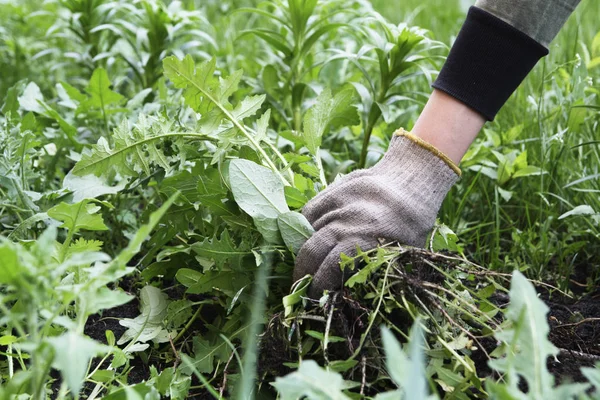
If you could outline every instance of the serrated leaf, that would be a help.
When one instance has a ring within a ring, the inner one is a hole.
[[[403,350],[391,331],[386,327],[382,327],[382,341],[384,346],[386,358],[386,368],[391,377],[404,393],[404,399],[426,400],[428,398],[425,365],[422,348],[423,344],[422,331],[419,318],[414,323],[410,335],[407,348]]]
[[[152,166],[158,166],[166,170],[170,170],[170,161],[163,151],[157,147],[157,143],[169,137],[173,136],[171,131],[172,123],[162,119],[150,119],[140,114],[137,124],[131,127],[125,118],[118,127],[114,129],[112,138],[115,145],[111,148],[107,140],[101,137],[96,144],[82,153],[81,159],[74,167],[71,173],[80,176],[91,174],[98,176],[107,175],[113,170],[126,177],[136,176],[141,172],[150,175]]]
[[[201,242],[194,243],[191,247],[192,249],[198,256],[210,259],[214,261],[217,267],[222,268],[227,264],[231,266],[240,267],[241,260],[244,256],[252,253],[247,249],[238,248],[233,242],[227,230],[224,230],[221,235],[220,238],[214,237],[212,239],[206,238]]]
[[[219,343],[212,345],[205,339],[198,336],[194,336],[193,343],[194,359],[192,361],[190,366],[184,366],[182,371],[187,374],[191,374],[191,368],[192,366],[198,370],[198,372],[208,374],[213,372],[214,368],[214,362],[215,358],[220,359],[227,357],[227,349],[224,343]]]
[[[510,292],[510,303],[504,315],[513,325],[496,333],[496,338],[506,344],[507,354],[505,358],[492,360],[489,363],[490,367],[499,372],[506,374],[508,389],[515,394],[520,392],[518,379],[519,375],[527,381],[528,397],[534,399],[554,399],[553,393],[554,379],[547,368],[547,361],[548,357],[558,354],[558,349],[548,340],[549,326],[546,318],[549,308],[538,298],[534,286],[516,269],[512,277]]]
[[[259,110],[263,103],[266,97],[265,95],[255,95],[253,96],[249,96],[243,99],[235,108],[232,113],[235,119],[242,120],[249,117],[253,116]]]
[[[210,292],[216,289],[224,292],[231,293],[235,288],[234,281],[238,278],[233,271],[209,271],[202,274],[198,281],[189,287],[186,293],[191,294],[201,294]]]
[[[301,214],[297,212],[287,212],[279,215],[277,221],[281,235],[286,245],[292,252],[297,253],[305,242],[311,237],[314,232],[313,228],[307,219]]]
[[[140,227],[128,244],[126,248],[121,251],[111,264],[111,268],[119,269],[125,267],[132,257],[139,252],[142,243],[144,242],[161,219],[176,199],[179,193],[176,193],[166,200],[161,207],[150,215],[148,223]]]
[[[83,238],[78,238],[77,240],[71,243],[67,251],[67,259],[71,255],[76,253],[89,252],[96,252],[101,251],[103,242],[98,240],[87,240]]]
[[[354,90],[349,88],[343,90],[332,96],[331,90],[327,88],[323,90],[316,100],[316,104],[308,110],[304,118],[302,136],[304,143],[311,154],[316,155],[321,143],[323,135],[328,128],[344,125],[357,125],[360,121],[357,110],[354,104]]]
[[[194,306],[192,302],[188,300],[184,299],[170,302],[167,309],[167,314],[170,327],[174,329],[178,328],[182,326],[189,321],[193,314],[194,310],[197,306]]]
[[[97,109],[105,109],[110,105],[121,103],[124,99],[122,95],[110,89],[111,83],[108,77],[106,70],[102,68],[95,69],[85,90],[90,96],[85,100],[81,102],[80,107],[84,109],[96,108]]]

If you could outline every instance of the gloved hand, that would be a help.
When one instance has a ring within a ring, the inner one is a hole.
[[[313,275],[313,281],[309,289],[309,296],[319,298],[325,289],[338,289],[343,285],[345,277],[339,265],[341,253],[355,257],[357,244],[362,250],[370,250],[377,246],[379,238],[413,246],[424,246],[429,232],[432,228],[443,199],[460,175],[460,170],[449,158],[428,143],[401,129],[394,134],[387,152],[379,163],[370,168],[355,171],[336,181],[306,204],[302,212],[315,229],[313,236],[303,245],[298,254],[294,271],[294,281],[308,274]]]

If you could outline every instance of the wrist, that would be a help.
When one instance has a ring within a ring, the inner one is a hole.
[[[434,156],[441,160],[451,170],[459,177],[461,175],[461,171],[457,164],[444,152],[427,140],[403,129],[404,128],[400,128],[393,134],[396,136],[404,137],[409,140],[422,149],[426,150]]]
[[[458,165],[471,144],[485,123],[485,119],[482,115],[460,101],[449,95],[436,89],[433,92],[411,131],[414,135],[429,143],[450,158],[454,164]]]

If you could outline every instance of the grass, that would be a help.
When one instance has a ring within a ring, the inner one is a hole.
[[[282,2],[188,0],[181,2],[144,1],[66,0],[62,2],[0,1],[7,12],[0,14],[0,261],[7,272],[0,275],[0,395],[40,394],[51,389],[60,400],[93,386],[94,395],[135,391],[139,396],[183,398],[197,392],[242,397],[252,391],[273,398],[276,390],[267,384],[280,377],[280,389],[309,373],[341,384],[341,376],[359,383],[352,393],[376,393],[396,388],[403,376],[385,371],[384,354],[417,359],[418,345],[407,355],[391,340],[381,341],[378,325],[385,324],[404,342],[414,320],[425,333],[429,386],[442,395],[446,389],[486,397],[475,367],[471,340],[495,344],[512,271],[520,270],[548,294],[572,296],[595,290],[598,284],[600,251],[600,35],[596,21],[600,3],[585,0],[552,44],[551,54],[538,64],[493,122],[488,123],[462,161],[463,177],[445,200],[438,219],[456,233],[442,249],[463,254],[435,254],[388,245],[360,256],[368,265],[344,292],[327,296],[308,308],[303,284],[290,294],[295,249],[311,234],[298,211],[327,182],[364,162],[371,166],[386,149],[392,131],[401,126],[410,129],[431,90],[428,80],[438,70],[465,17],[467,2],[435,0],[371,3],[386,19],[427,28],[429,40],[416,41],[412,52],[431,56],[419,67],[400,71],[402,84],[381,88],[381,83],[394,81],[379,68],[403,32],[370,17],[371,2],[289,0]],[[115,318],[102,318],[101,313],[114,307],[123,312],[129,343],[118,343],[114,333],[125,330]],[[326,88],[345,105],[334,125],[314,122],[332,117]],[[373,99],[384,101],[389,94],[405,96],[383,113]],[[537,295],[516,272],[518,286],[534,299]],[[112,361],[111,367],[91,361],[100,354]],[[56,387],[53,367],[60,370],[63,381]],[[131,298],[139,297],[140,316],[130,315],[137,310]],[[75,343],[80,351],[61,351],[69,343]],[[143,370],[145,382],[131,382]],[[357,56],[371,45],[380,49]],[[485,353],[476,368],[488,365]],[[318,360],[325,369],[301,360]],[[421,31],[413,29],[409,36],[418,39]],[[580,327],[593,329],[592,318]],[[543,304],[533,302],[540,317]]]

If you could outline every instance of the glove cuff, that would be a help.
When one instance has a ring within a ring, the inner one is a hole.
[[[460,177],[462,173],[459,167],[445,154],[431,144],[418,137],[400,127],[398,130],[394,132],[394,136],[398,136],[407,138],[424,149],[429,151],[447,164],[447,166],[451,169]]]

